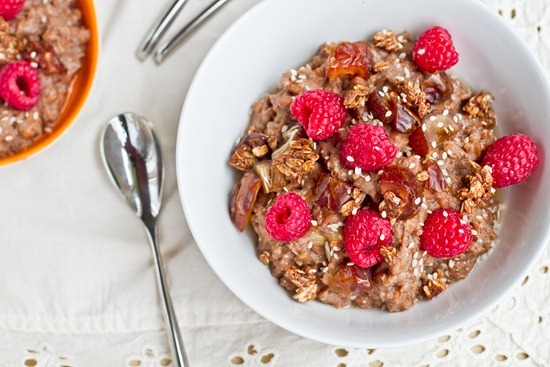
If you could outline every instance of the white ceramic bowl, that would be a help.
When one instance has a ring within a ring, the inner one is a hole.
[[[492,308],[518,284],[532,266],[549,239],[549,218],[550,196],[545,188],[550,184],[549,171],[546,167],[550,137],[550,93],[543,71],[525,45],[496,15],[477,0],[345,0],[264,0],[238,20],[219,40],[202,63],[190,89],[182,112],[178,136],[177,159],[178,182],[186,218],[196,241],[205,258],[219,277],[240,299],[257,312],[281,327],[305,337],[333,345],[376,348],[411,344],[438,336],[463,326]],[[233,145],[247,125],[251,104],[277,84],[282,73],[307,61],[323,42],[368,39],[378,30],[390,28],[396,31],[409,30],[413,36],[434,25],[442,25],[450,31],[460,54],[459,64],[451,70],[475,90],[486,89],[494,94],[500,134],[521,132],[534,137],[540,150],[542,161],[535,174],[524,184],[504,190],[506,208],[500,233],[500,242],[494,252],[464,280],[453,285],[434,300],[418,303],[406,312],[392,313],[354,308],[339,310],[316,301],[301,305],[290,298],[255,255],[254,235],[239,233],[231,223],[228,212],[229,195],[238,176],[226,163]]]

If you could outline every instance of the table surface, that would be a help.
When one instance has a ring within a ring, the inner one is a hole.
[[[159,306],[153,267],[145,235],[139,223],[116,193],[105,174],[99,153],[99,136],[108,119],[121,112],[133,111],[152,119],[163,144],[166,160],[165,204],[160,222],[160,240],[172,294],[191,366],[449,366],[550,366],[550,271],[550,252],[547,248],[522,285],[485,316],[457,331],[414,346],[391,349],[348,349],[325,345],[296,336],[276,326],[255,313],[235,297],[212,272],[200,253],[186,224],[177,189],[174,154],[180,110],[195,72],[211,46],[227,27],[260,0],[233,0],[201,28],[160,67],[151,60],[141,63],[135,58],[135,51],[154,19],[169,1],[97,0],[96,4],[101,40],[100,61],[92,94],[76,122],[59,142],[28,161],[0,169],[2,204],[0,211],[1,239],[4,251],[0,261],[0,365],[49,367],[70,366],[145,366],[152,367],[172,365]],[[550,3],[546,0],[482,0],[518,32],[540,60],[547,73],[550,69]],[[190,0],[175,25],[183,24],[207,5],[211,0]]]

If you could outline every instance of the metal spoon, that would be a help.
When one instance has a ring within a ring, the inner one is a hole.
[[[160,143],[154,132],[152,123],[143,117],[132,113],[124,113],[112,118],[109,122],[102,135],[100,145],[101,152],[106,169],[115,185],[122,194],[132,209],[145,225],[152,250],[160,293],[171,344],[178,367],[189,367],[179,329],[166,282],[158,244],[156,222],[161,209],[162,199],[164,171]]]

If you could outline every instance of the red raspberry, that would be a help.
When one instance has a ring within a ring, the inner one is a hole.
[[[422,249],[426,251],[431,255],[438,258],[450,258],[458,255],[466,251],[472,242],[472,234],[470,226],[466,223],[462,221],[462,217],[458,211],[451,209],[439,209],[429,214],[424,223],[422,235],[420,237],[420,242]]]
[[[392,238],[392,230],[389,220],[382,218],[377,211],[364,209],[357,212],[357,214],[347,218],[344,228],[344,246],[349,257],[352,262],[359,267],[368,268],[382,261],[383,257],[380,252],[380,246],[391,246]]]
[[[8,21],[14,18],[22,9],[24,5],[25,0],[0,0],[0,16],[1,16],[7,21]]]
[[[502,188],[522,182],[534,171],[539,161],[539,155],[535,144],[531,138],[522,134],[515,134],[506,136],[500,138],[487,148],[485,155],[482,161],[482,166],[487,165],[492,168],[493,184],[494,188]]]
[[[441,27],[437,26],[425,31],[417,40],[413,48],[413,59],[418,67],[423,70],[432,73],[446,70],[457,64],[459,56],[454,47],[451,36],[447,30]]]
[[[35,106],[39,100],[41,87],[38,71],[25,61],[15,61],[4,66],[0,71],[0,96],[7,104],[16,109],[21,110],[28,110]]]
[[[308,231],[311,225],[311,213],[307,203],[301,196],[295,193],[289,193],[276,197],[274,204],[267,210],[265,221],[266,230],[271,237],[277,240],[287,242],[295,241],[305,235]]]
[[[290,111],[292,115],[305,129],[308,136],[314,140],[323,140],[330,137],[345,123],[347,116],[347,111],[343,103],[343,97],[337,94],[323,90],[311,90],[300,94],[296,97],[290,107]]]
[[[379,126],[375,126],[365,123],[360,123],[350,128],[347,139],[343,144],[341,154],[341,158],[347,167],[353,168],[360,167],[363,172],[367,172],[379,169],[391,163],[398,153],[398,148],[391,142],[385,129]]]

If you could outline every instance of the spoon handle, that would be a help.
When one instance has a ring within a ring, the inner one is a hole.
[[[158,245],[158,239],[156,227],[156,223],[151,225],[146,225],[148,235],[150,242],[154,260],[156,271],[159,289],[163,306],[167,327],[169,330],[169,335],[171,347],[176,360],[175,366],[180,367],[189,367],[189,366],[182,339],[175,312],[173,308],[172,303],[167,284],[162,261]]]
[[[167,55],[178,46],[180,42],[188,36],[195,29],[224,5],[229,0],[214,0],[211,4],[176,33],[171,39],[160,45],[154,57],[157,64],[161,64]]]
[[[140,46],[137,52],[137,56],[139,60],[144,61],[148,55],[152,53],[155,47],[161,38],[168,29],[185,4],[187,0],[174,0],[173,2],[153,27]]]

